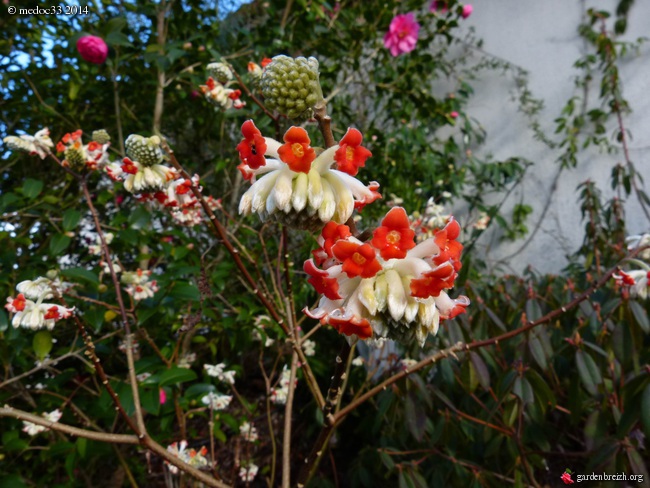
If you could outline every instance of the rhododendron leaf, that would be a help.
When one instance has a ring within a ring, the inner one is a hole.
[[[587,391],[594,396],[598,394],[598,387],[602,382],[602,377],[599,369],[593,358],[588,354],[581,350],[576,350],[576,363],[581,380]]]
[[[144,388],[140,385],[139,392],[141,401],[143,409],[149,414],[158,415],[160,411],[160,404],[159,389],[157,386],[153,388]]]
[[[80,220],[81,216],[81,212],[73,209],[69,209],[63,214],[62,225],[64,231],[70,231],[74,229],[78,224]]]
[[[629,307],[634,317],[636,322],[645,334],[650,334],[650,323],[647,312],[644,308],[639,302],[634,300],[629,300]]]
[[[32,345],[34,352],[38,359],[42,361],[50,352],[52,350],[53,344],[52,336],[50,332],[46,330],[41,330],[35,334],[33,338]]]

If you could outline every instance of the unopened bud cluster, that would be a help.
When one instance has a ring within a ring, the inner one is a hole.
[[[214,62],[216,63],[211,63],[206,66],[206,70],[209,76],[220,83],[225,84],[232,80],[233,76],[229,66],[227,64],[220,62]]]
[[[315,57],[306,58],[302,57],[292,58],[282,55],[273,58],[272,62],[265,67],[261,80],[261,90],[268,107],[281,113],[292,119],[300,117],[310,116],[314,106],[323,99],[322,92],[319,81],[319,64]]]
[[[158,136],[146,137],[137,134],[133,134],[129,136],[125,142],[125,146],[126,152],[129,158],[140,163],[145,166],[151,166],[162,163],[164,157],[162,149],[160,145],[161,141]]]

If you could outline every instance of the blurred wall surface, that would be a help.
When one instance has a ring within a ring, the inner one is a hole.
[[[521,187],[509,197],[506,208],[523,201],[535,209],[528,221],[530,232],[539,226],[533,238],[522,248],[528,238],[515,242],[501,242],[496,232],[483,234],[479,242],[490,266],[500,265],[505,272],[520,271],[530,265],[542,272],[559,272],[567,263],[566,256],[575,252],[583,241],[585,224],[582,220],[576,187],[587,179],[595,181],[605,197],[611,196],[610,175],[614,164],[624,161],[623,152],[615,138],[618,127],[614,119],[608,125],[608,136],[619,149],[616,154],[606,154],[593,147],[579,153],[577,167],[564,170],[558,178],[560,148],[552,149],[535,139],[526,117],[518,111],[519,103],[513,99],[514,79],[496,70],[485,70],[474,84],[476,94],[468,109],[468,114],[481,122],[488,132],[486,144],[477,149],[480,156],[491,154],[496,160],[521,155],[534,163]],[[582,55],[595,52],[578,33],[578,26],[584,21],[586,9],[593,8],[614,12],[619,1],[609,0],[591,1],[569,0],[473,0],[473,14],[466,21],[464,28],[474,27],[477,38],[484,40],[483,51],[529,71],[530,88],[533,96],[544,100],[544,109],[538,114],[542,129],[552,140],[559,141],[561,134],[555,134],[555,121],[570,97],[583,94],[575,87],[574,79],[583,73],[573,65]],[[632,51],[618,64],[624,96],[633,111],[623,117],[625,128],[630,131],[629,154],[638,172],[645,177],[646,192],[650,193],[650,60],[650,41],[637,52]],[[627,31],[620,40],[633,41],[640,37],[649,36],[650,0],[636,0],[629,14]],[[625,204],[628,234],[650,232],[650,224],[633,193]],[[599,78],[595,78],[588,95],[591,108],[599,108]],[[540,218],[546,205],[548,209],[544,218]],[[614,27],[611,18],[608,27]]]

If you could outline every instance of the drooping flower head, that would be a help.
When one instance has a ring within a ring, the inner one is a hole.
[[[49,136],[49,130],[47,127],[36,132],[34,136],[28,135],[27,134],[19,136],[8,136],[3,139],[3,141],[8,147],[10,149],[29,153],[31,155],[38,155],[41,159],[45,159],[54,145]]]
[[[88,36],[83,36],[78,39],[76,47],[80,55],[85,61],[96,64],[102,64],[105,62],[108,55],[108,47],[105,41],[99,37],[90,35]]]
[[[244,138],[237,147],[242,162],[238,167],[245,179],[251,180],[252,186],[242,197],[239,208],[241,214],[257,213],[263,220],[270,218],[304,229],[319,229],[328,221],[343,223],[350,217],[355,208],[359,209],[381,197],[377,191],[380,185],[373,181],[367,187],[354,177],[360,161],[365,162],[366,150],[359,147],[360,137],[353,136],[340,142],[353,152],[352,163],[341,166],[336,156],[342,145],[336,145],[319,153],[311,145],[307,132],[299,127],[291,127],[284,136],[284,144],[270,138],[263,138],[251,120],[247,121],[242,128]],[[338,169],[333,169],[334,164],[338,164]]]
[[[413,51],[417,42],[420,26],[416,20],[414,13],[409,13],[395,16],[391,22],[389,30],[384,37],[384,46],[389,49],[392,55],[395,56]]]
[[[143,270],[139,269],[134,272],[124,272],[121,278],[121,282],[126,285],[125,290],[133,299],[137,301],[153,297],[159,288],[156,280],[150,280],[151,270]]]
[[[305,262],[304,269],[310,276],[309,282],[323,295],[317,308],[305,311],[309,316],[332,326],[341,333],[350,336],[355,335],[361,339],[389,338],[406,343],[416,340],[423,346],[428,334],[437,333],[440,318],[451,318],[463,312],[470,302],[465,296],[452,300],[445,290],[452,288],[459,269],[462,245],[456,241],[461,228],[454,219],[432,237],[416,245],[406,212],[402,207],[392,207],[374,233],[370,243],[363,243],[351,235],[346,225],[327,224],[319,240],[320,247],[314,254],[315,258]]]
[[[103,169],[108,165],[109,161],[108,151],[110,144],[110,138],[107,140],[102,137],[101,131],[94,131],[93,136],[99,135],[101,142],[94,138],[87,144],[83,144],[82,138],[83,132],[81,129],[71,133],[66,133],[57,144],[56,150],[64,155],[63,165],[78,171],[84,168],[92,170]]]

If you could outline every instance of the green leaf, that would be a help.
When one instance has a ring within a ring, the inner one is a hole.
[[[77,453],[78,452],[81,459],[83,459],[86,457],[87,447],[87,439],[85,438],[79,437],[76,442]]]
[[[9,322],[8,319],[6,312],[4,310],[0,309],[0,333],[4,332],[8,327]]]
[[[57,256],[63,252],[71,243],[71,238],[64,234],[54,234],[51,239],[49,246],[50,254],[53,256]]]
[[[60,271],[62,275],[73,280],[84,280],[94,284],[98,284],[99,282],[98,276],[92,272],[86,269],[79,267],[75,268],[71,268]]]
[[[598,385],[602,384],[602,377],[597,365],[592,357],[581,350],[577,350],[576,353],[576,362],[580,378],[583,384],[589,393],[594,396],[598,394]]]
[[[537,336],[533,336],[528,343],[529,348],[533,357],[542,370],[546,370],[548,367],[547,359],[541,342]]]
[[[650,334],[650,322],[648,318],[648,314],[642,305],[638,302],[634,300],[629,300],[629,307],[636,321],[641,328],[646,334]]]
[[[81,212],[71,209],[66,211],[63,215],[62,224],[63,230],[67,232],[73,230],[78,224],[80,220],[81,216]]]
[[[646,439],[650,439],[650,384],[646,386],[646,387],[641,398],[641,422]]]
[[[190,369],[185,368],[181,368],[177,366],[173,366],[173,367],[165,371],[160,375],[160,379],[159,386],[163,386],[187,382],[195,380],[197,377],[196,373]]]
[[[33,340],[33,349],[38,359],[42,361],[49,353],[53,346],[53,342],[52,337],[49,331],[45,330],[41,330],[34,335]]]
[[[485,363],[481,357],[477,354],[471,350],[470,355],[470,360],[477,374],[478,380],[481,385],[485,390],[489,390],[490,386],[490,376],[489,371]]]
[[[197,287],[187,282],[177,281],[174,285],[169,294],[171,296],[183,300],[199,301],[201,296]]]
[[[532,388],[528,380],[524,377],[516,377],[513,388],[512,393],[519,397],[525,404],[533,403],[535,399],[534,393]]]
[[[27,198],[31,200],[35,198],[40,194],[42,190],[44,185],[43,181],[27,178],[24,182],[22,187],[23,191],[23,195]]]

